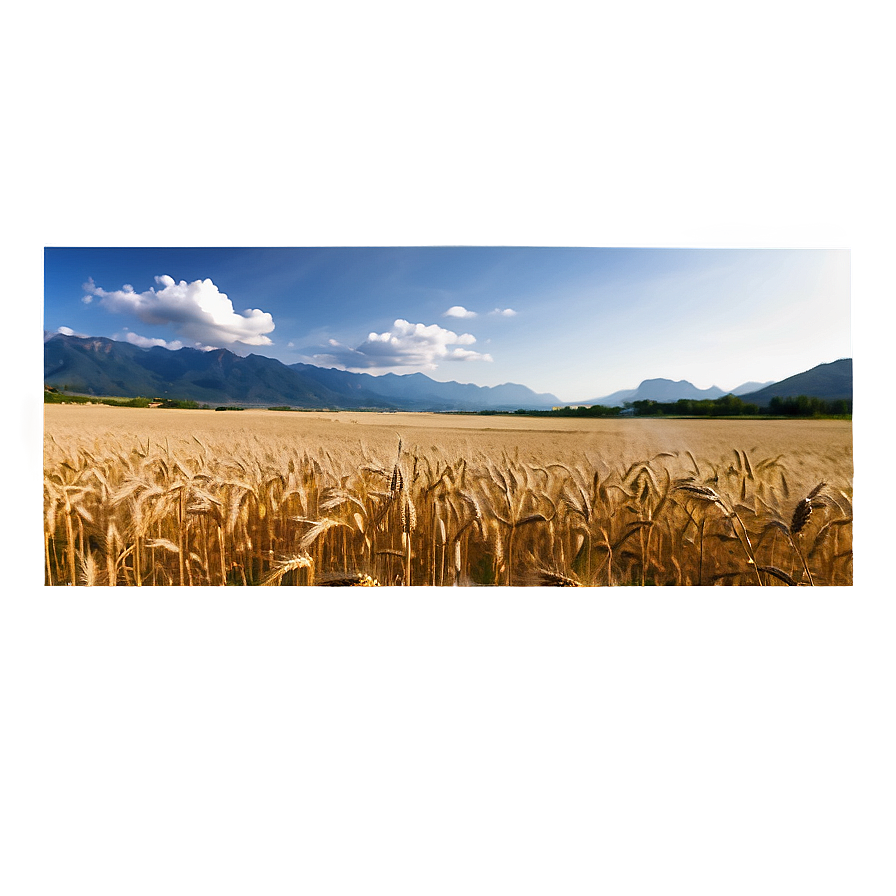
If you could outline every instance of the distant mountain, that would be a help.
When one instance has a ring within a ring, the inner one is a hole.
[[[511,383],[488,387],[451,382],[439,382],[419,373],[403,375],[389,374],[378,376],[351,373],[346,371],[320,368],[305,364],[294,364],[289,367],[332,390],[354,394],[365,393],[375,395],[409,409],[448,410],[487,410],[548,409],[561,403],[555,395],[545,393],[535,393],[527,387]]]
[[[748,393],[741,396],[745,402],[766,406],[773,397],[796,397],[802,395],[831,401],[841,399],[851,400],[853,396],[853,374],[852,359],[841,359],[836,361],[820,365],[754,392]]]
[[[761,389],[767,386],[773,385],[774,381],[758,382],[752,381],[743,384],[731,390],[730,394],[737,396],[742,396]]]
[[[639,400],[652,400],[660,402],[672,402],[681,399],[712,399],[721,397],[727,393],[715,386],[702,390],[685,380],[676,381],[660,378],[643,380],[640,385],[635,389],[617,391],[608,396],[581,402],[578,404],[591,405],[601,405],[612,407]]]
[[[602,398],[591,399],[576,404],[589,405],[620,406],[624,403],[642,400],[653,400],[659,402],[672,402],[682,399],[715,399],[731,393],[749,402],[765,407],[772,397],[794,397],[802,395],[830,400],[842,398],[852,398],[852,359],[844,359],[830,364],[823,364],[779,382],[747,382],[728,392],[713,386],[707,389],[699,389],[686,380],[651,379],[643,381],[636,389],[620,390]]]
[[[421,374],[373,376],[325,369],[303,364],[285,365],[279,361],[254,354],[242,357],[222,348],[207,352],[189,348],[172,351],[158,346],[147,349],[101,337],[80,337],[57,334],[44,339],[44,384],[90,395],[169,397],[211,404],[284,405],[307,408],[367,408],[420,410],[541,409],[560,404],[555,395],[539,395],[526,387],[514,384],[491,387],[437,382]]]

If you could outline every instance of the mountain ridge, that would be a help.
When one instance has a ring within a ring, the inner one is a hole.
[[[541,410],[577,404],[615,406],[639,400],[665,401],[715,399],[731,393],[764,407],[774,397],[808,396],[829,399],[852,398],[852,359],[843,359],[820,365],[775,383],[749,382],[728,393],[716,386],[701,390],[686,380],[647,379],[635,389],[621,390],[602,398],[566,404],[550,393],[537,393],[522,384],[506,383],[492,387],[434,380],[422,373],[373,375],[298,363],[288,365],[262,355],[239,356],[227,349],[202,350],[185,347],[174,351],[158,346],[146,348],[108,338],[44,333],[44,385],[90,395],[109,395],[177,398],[211,404],[284,405],[315,409],[367,409],[420,411]]]
[[[375,376],[363,373],[357,374],[332,368],[324,368],[298,363],[287,366],[334,388],[340,383],[381,397],[400,401],[404,404],[425,407],[429,409],[452,409],[447,405],[464,406],[470,409],[477,409],[483,405],[488,408],[514,410],[522,406],[519,402],[536,402],[535,407],[546,408],[558,405],[560,399],[549,393],[537,393],[525,386],[514,383],[506,383],[491,387],[459,383],[453,380],[448,382],[436,381],[420,373],[400,375],[392,373]]]
[[[173,351],[160,347],[144,348],[102,337],[83,337],[57,333],[44,341],[44,384],[90,395],[114,395],[176,398],[214,404],[241,403],[263,406],[286,405],[310,408],[328,408],[402,410],[513,410],[523,407],[543,410],[559,404],[559,398],[548,393],[539,394],[522,385],[509,383],[494,387],[438,382],[422,374],[372,376],[302,364],[290,365],[254,353],[243,357],[224,349],[205,351],[186,347]]]

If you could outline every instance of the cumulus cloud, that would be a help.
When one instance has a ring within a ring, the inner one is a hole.
[[[492,315],[496,315],[500,316],[509,317],[515,316],[517,312],[511,308],[501,309],[496,307],[493,311],[489,312]]]
[[[446,317],[465,318],[473,318],[477,317],[477,313],[467,309],[462,306],[452,306],[442,315]]]
[[[392,330],[379,334],[371,332],[363,343],[354,349],[331,339],[327,353],[315,355],[315,360],[339,364],[353,370],[408,368],[421,369],[435,369],[442,361],[492,361],[492,356],[461,347],[475,343],[475,337],[468,333],[459,335],[435,324],[410,323],[402,318],[394,322]]]
[[[240,344],[255,346],[273,344],[266,334],[275,328],[271,314],[257,309],[247,309],[241,314],[235,312],[231,300],[209,279],[177,282],[167,274],[155,278],[157,286],[138,294],[130,284],[126,284],[119,290],[109,292],[95,285],[92,279],[84,284],[86,303],[96,298],[100,306],[113,313],[132,314],[144,323],[152,325],[167,325],[180,335],[203,346]]]
[[[183,343],[179,340],[169,341],[159,338],[144,337],[132,332],[128,332],[125,338],[127,342],[142,348],[161,347],[174,351],[178,350],[183,347]]]
[[[70,328],[66,326],[59,326],[56,332],[63,335],[70,336],[74,336],[84,338],[86,338],[86,334],[76,332]]]

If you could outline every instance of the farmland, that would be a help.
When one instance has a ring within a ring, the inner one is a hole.
[[[398,413],[244,411],[235,415],[208,411],[46,405],[44,451],[44,550],[47,585],[319,585],[342,584],[421,585],[849,585],[852,580],[852,430],[848,420],[690,420],[493,417]]]

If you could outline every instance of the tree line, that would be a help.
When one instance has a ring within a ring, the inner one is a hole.
[[[716,399],[682,399],[672,402],[660,402],[653,400],[638,400],[611,407],[599,405],[564,408],[547,411],[533,411],[519,410],[514,413],[535,416],[577,417],[608,417],[632,415],[642,417],[671,416],[706,417],[767,416],[794,417],[827,417],[852,415],[852,399],[829,400],[803,395],[792,397],[772,397],[766,407],[744,401],[737,396],[730,394]]]

